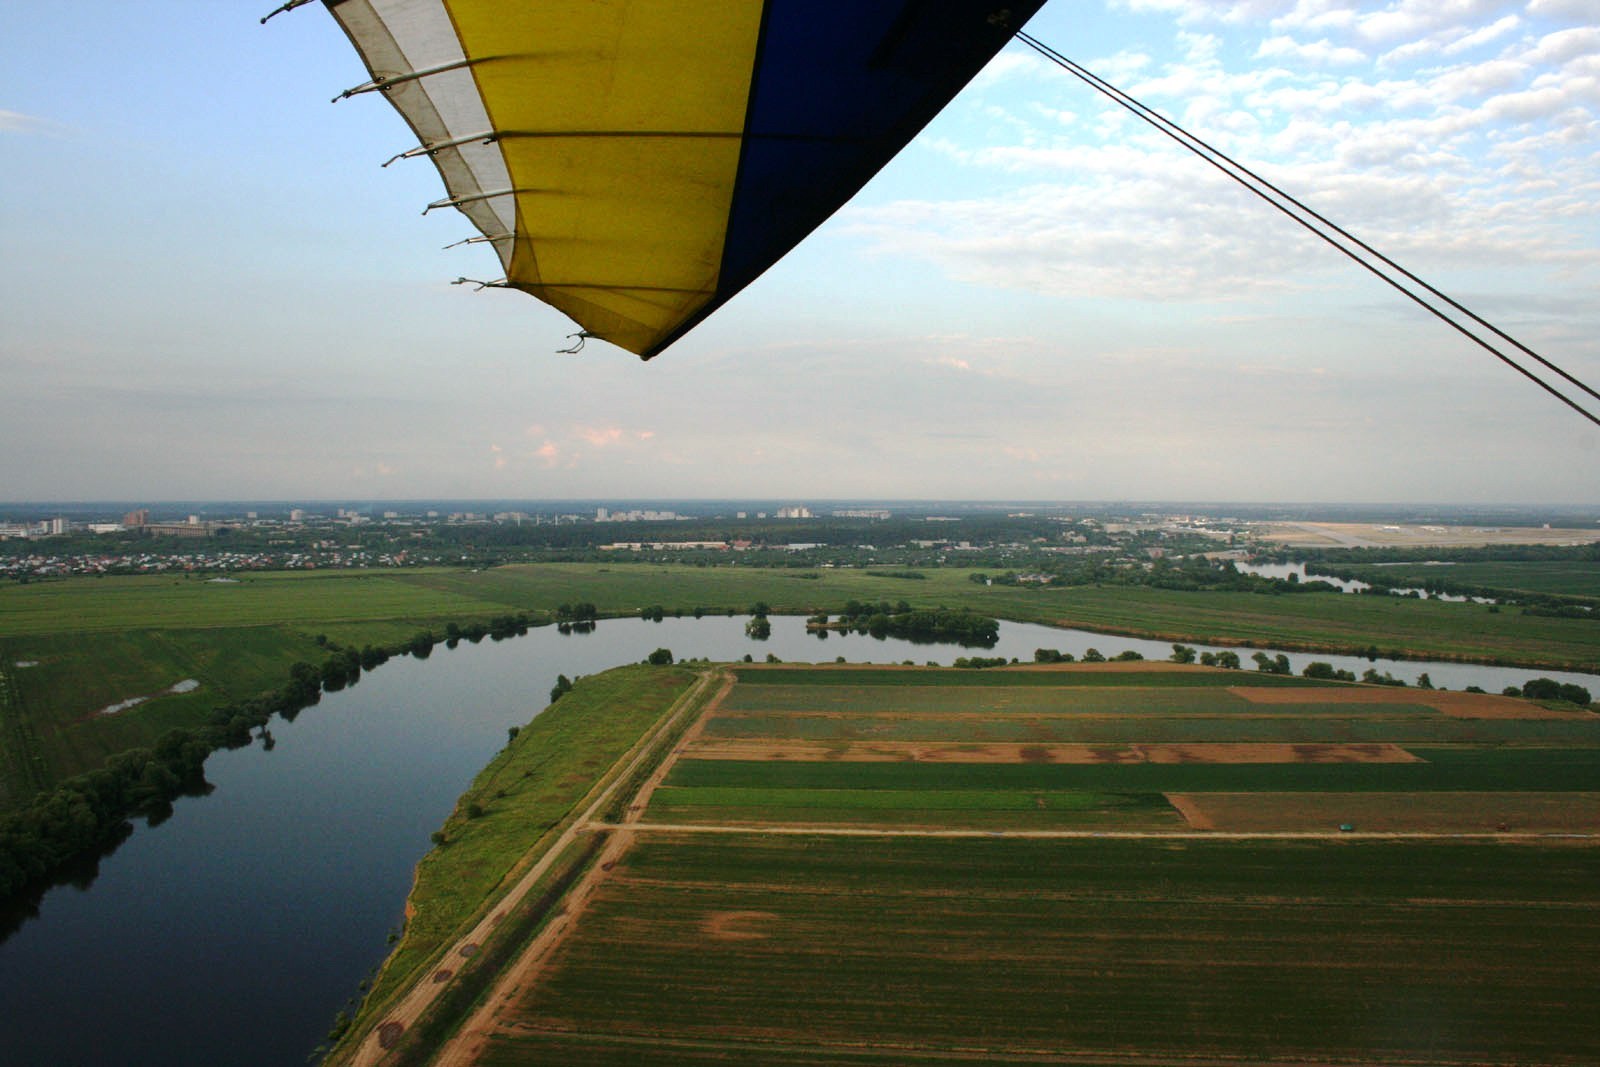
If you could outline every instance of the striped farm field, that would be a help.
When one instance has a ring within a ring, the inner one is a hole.
[[[1222,742],[1464,744],[1534,743],[1554,746],[1591,744],[1600,736],[1600,718],[1567,716],[1550,721],[1461,720],[1433,714],[1426,709],[1390,709],[1394,714],[1352,716],[1302,707],[1287,715],[1187,715],[1143,716],[974,713],[959,715],[960,733],[974,744],[999,742],[1081,744],[1172,743]],[[948,742],[952,735],[951,714],[873,713],[722,713],[705,725],[707,737],[754,739],[774,737],[826,741],[903,741]]]
[[[1328,683],[1272,688],[1238,672],[1151,665],[1097,670],[1071,666],[988,670],[739,668],[658,769],[653,786],[620,817],[589,825],[624,842],[571,903],[565,932],[530,949],[439,1060],[448,1063],[902,1065],[1021,1063],[1151,1067],[1355,1067],[1575,1067],[1600,1062],[1600,991],[1591,978],[1600,943],[1600,716],[1504,698]]]
[[[1330,683],[1263,687],[1252,674],[1170,665],[1115,664],[983,671],[768,667],[744,668],[655,796],[651,816],[665,822],[721,819],[744,825],[862,825],[876,812],[886,825],[995,825],[996,796],[1014,798],[999,807],[1027,813],[1026,822],[1113,828],[1125,816],[1149,825],[1148,797],[1170,794],[1415,794],[1591,791],[1600,783],[1600,717],[1498,696]],[[977,818],[953,816],[967,802]]]
[[[670,834],[644,836],[600,886],[581,922],[482,1047],[478,1064],[688,1064],[977,1063],[1166,1064],[1353,1063],[1571,1065],[1600,1062],[1600,991],[1590,979],[1600,940],[1600,850],[1449,844],[1211,842],[1173,846],[1142,842],[827,838]]]

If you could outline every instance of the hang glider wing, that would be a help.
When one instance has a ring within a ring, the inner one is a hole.
[[[373,80],[355,91],[382,91],[410,125],[444,179],[449,196],[437,204],[462,210],[499,254],[508,285],[528,292],[568,314],[586,331],[648,359],[667,347],[778,260],[865,184],[973,77],[1044,0],[359,0],[324,0],[365,61]]]

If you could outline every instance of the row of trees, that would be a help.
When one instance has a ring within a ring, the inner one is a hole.
[[[1109,658],[1096,648],[1091,647],[1085,650],[1081,663],[1128,662],[1142,661],[1146,657],[1134,650],[1125,650]],[[1064,653],[1058,650],[1041,648],[1034,651],[1034,661],[1038,663],[1068,663],[1079,662],[1072,653]]]
[[[838,627],[881,638],[893,636],[915,642],[954,642],[966,647],[992,647],[998,640],[999,620],[964,609],[953,610],[942,607],[913,609],[907,601],[867,603],[851,599],[839,615]],[[830,626],[830,616],[823,611],[808,618],[809,623],[819,627]]]
[[[1237,653],[1230,651],[1213,652],[1209,651],[1199,652],[1192,647],[1180,644],[1172,644],[1173,653],[1169,658],[1172,662],[1193,664],[1198,661],[1201,665],[1236,670],[1242,669],[1241,661]]]

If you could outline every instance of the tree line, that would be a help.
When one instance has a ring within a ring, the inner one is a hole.
[[[25,806],[0,815],[0,901],[27,901],[75,866],[110,852],[132,831],[130,819],[143,816],[155,824],[170,815],[172,802],[184,795],[200,795],[209,790],[202,765],[213,750],[247,747],[259,731],[265,741],[267,724],[275,714],[292,721],[300,711],[319,702],[321,694],[356,684],[364,670],[371,670],[397,654],[426,659],[441,636],[424,629],[405,640],[384,646],[348,647],[319,635],[316,642],[327,654],[319,664],[301,660],[290,667],[287,684],[266,694],[212,709],[203,725],[166,731],[153,746],[128,749],[109,758],[100,768],[66,779]],[[534,620],[528,613],[517,613],[445,628],[443,640],[452,647],[461,640],[501,639],[525,632]]]

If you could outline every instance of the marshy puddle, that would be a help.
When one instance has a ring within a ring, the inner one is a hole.
[[[158,693],[149,695],[133,697],[100,709],[96,714],[103,716],[116,714],[138,705],[156,696],[185,693],[193,691],[199,687],[200,683],[194,679],[184,679]]]

